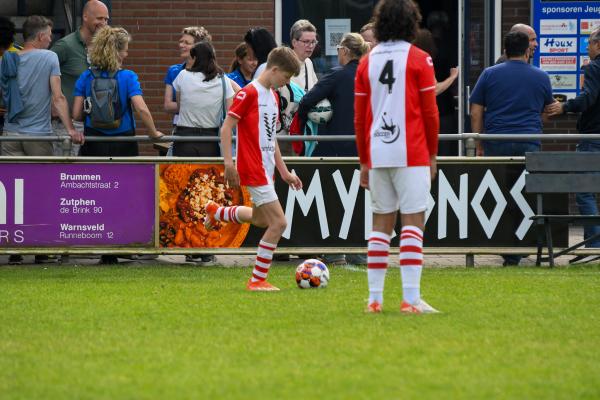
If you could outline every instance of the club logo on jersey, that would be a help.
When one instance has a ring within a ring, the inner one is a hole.
[[[236,94],[236,99],[240,100],[241,101],[242,99],[243,101],[246,96],[246,92],[244,91],[239,91],[237,95]]]
[[[273,135],[276,131],[277,115],[277,113],[272,113],[269,117],[269,113],[264,113],[263,116],[263,120],[268,140],[271,141],[273,140]]]
[[[393,123],[393,121],[386,121],[386,117],[387,113],[384,112],[382,119],[382,124],[378,130],[374,134],[374,138],[379,138],[383,143],[390,144],[395,142],[399,137],[400,132],[398,126]]]
[[[433,66],[434,66],[432,59],[429,55],[426,59],[426,60],[428,64],[428,65]]]

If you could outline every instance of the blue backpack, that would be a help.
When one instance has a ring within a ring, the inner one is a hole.
[[[101,71],[97,69],[90,68],[93,78],[91,84],[91,95],[84,100],[84,112],[89,115],[92,128],[101,129],[117,129],[120,125],[123,114],[120,100],[118,82],[116,78],[118,71],[108,73],[108,76],[102,76]]]

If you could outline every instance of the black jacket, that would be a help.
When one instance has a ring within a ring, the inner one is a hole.
[[[567,101],[563,106],[564,112],[577,112],[581,113],[577,122],[577,128],[580,133],[600,133],[600,56],[598,56],[584,69],[584,84],[582,92],[575,98]]]
[[[307,119],[309,110],[325,97],[331,102],[333,111],[332,118],[326,125],[319,128],[319,135],[354,135],[354,80],[359,60],[353,60],[343,66],[334,68],[330,73],[322,77],[317,83],[302,99],[299,106],[298,115],[302,125]],[[357,156],[356,141],[341,141],[339,142],[319,142],[312,155],[317,156]]]

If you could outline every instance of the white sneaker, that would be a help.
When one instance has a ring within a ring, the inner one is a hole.
[[[437,313],[441,312],[437,310],[424,301],[425,300],[419,299],[415,304],[411,304],[404,301],[401,303],[400,310],[402,313],[413,314],[428,314]]]

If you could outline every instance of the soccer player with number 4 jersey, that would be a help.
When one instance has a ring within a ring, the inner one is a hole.
[[[374,14],[374,33],[379,44],[365,57],[360,61],[355,78],[355,133],[360,162],[360,176],[361,186],[370,189],[373,218],[372,230],[368,243],[368,272],[369,300],[367,312],[378,313],[382,311],[384,284],[388,262],[391,237],[399,211],[401,220],[400,245],[400,264],[403,293],[400,311],[404,313],[417,314],[438,312],[420,297],[420,284],[423,261],[423,237],[428,196],[432,180],[437,173],[436,160],[438,145],[439,117],[435,95],[435,77],[432,59],[428,54],[410,44],[414,38],[421,20],[419,9],[413,0],[382,0],[377,4]]]
[[[296,190],[302,189],[302,182],[296,175],[288,170],[282,158],[276,139],[276,126],[279,116],[278,100],[274,90],[289,83],[292,76],[299,73],[300,63],[293,51],[285,47],[277,47],[269,53],[266,68],[259,77],[239,91],[236,96],[221,129],[221,148],[224,158],[226,183],[230,186],[236,188],[241,184],[247,186],[252,199],[253,207],[238,206],[222,207],[211,201],[205,207],[207,215],[204,223],[208,230],[220,222],[239,223],[250,223],[266,230],[258,246],[257,255],[252,275],[246,286],[250,291],[275,291],[280,290],[266,281],[275,249],[287,225],[286,219],[274,188],[274,173],[276,168],[284,181]],[[237,169],[233,162],[231,145],[232,131],[237,124]]]

